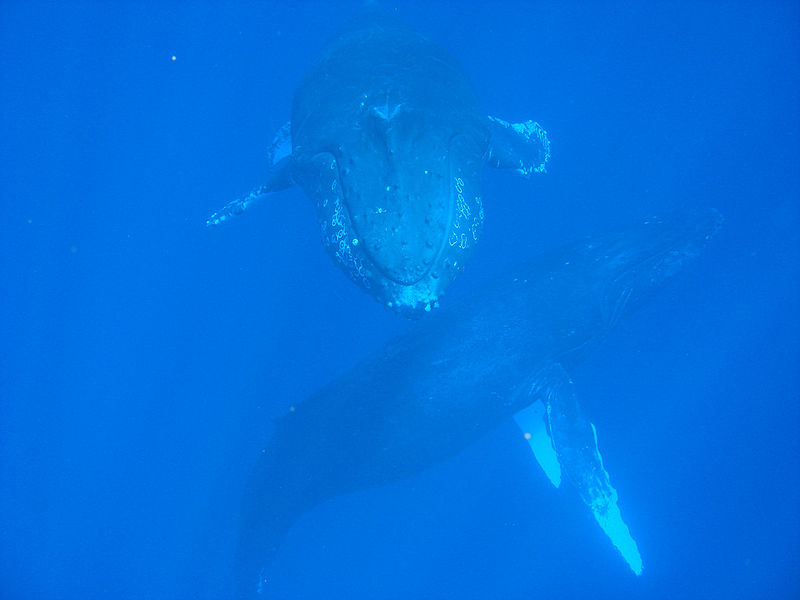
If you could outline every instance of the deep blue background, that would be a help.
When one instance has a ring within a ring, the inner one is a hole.
[[[203,2],[67,3],[4,1],[0,7],[0,590],[1,598],[225,598],[228,594],[238,504],[245,478],[270,430],[270,419],[343,371],[408,324],[381,308],[345,278],[322,251],[311,203],[295,188],[220,229],[203,228],[208,213],[260,183],[271,133],[288,118],[294,86],[305,68],[359,3],[256,3],[225,7]],[[451,51],[469,73],[486,112],[511,120],[537,119],[550,132],[553,156],[549,174],[526,183],[508,173],[486,172],[486,231],[469,267],[450,291],[455,297],[505,266],[588,233],[682,205],[716,206],[726,217],[725,228],[706,253],[646,308],[624,322],[593,357],[573,374],[584,405],[597,425],[604,457],[646,564],[643,577],[633,577],[573,492],[552,489],[509,424],[453,459],[409,481],[333,500],[298,522],[273,566],[277,598],[791,598],[800,595],[800,420],[798,244],[800,181],[800,12],[796,2],[469,3],[404,2],[387,5]]]

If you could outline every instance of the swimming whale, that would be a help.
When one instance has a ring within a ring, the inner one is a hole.
[[[232,201],[208,218],[207,225],[217,225],[276,191],[298,184],[315,205],[324,246],[333,259],[360,287],[391,309],[413,317],[436,306],[438,299],[464,267],[481,232],[484,215],[480,189],[483,165],[513,169],[525,177],[544,172],[550,155],[550,144],[544,129],[533,121],[513,123],[483,114],[467,77],[454,59],[441,48],[379,8],[370,5],[327,45],[316,62],[309,68],[296,89],[290,121],[280,129],[270,149],[270,169],[263,185],[243,198]]]
[[[625,229],[587,239],[516,268],[456,304],[444,307],[422,320],[280,418],[251,475],[243,496],[237,561],[238,597],[259,597],[259,591],[268,594],[269,564],[290,527],[300,515],[334,496],[406,478],[460,451],[501,423],[513,417],[551,481],[558,486],[564,478],[575,489],[635,574],[643,569],[639,550],[620,514],[616,496],[598,450],[596,430],[579,406],[568,370],[591,350],[623,315],[637,308],[699,252],[720,226],[720,215],[714,210],[695,210],[658,218],[650,218]]]

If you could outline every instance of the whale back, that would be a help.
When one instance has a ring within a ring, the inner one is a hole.
[[[584,356],[622,316],[637,308],[692,260],[721,225],[721,216],[713,210],[697,210],[646,220],[618,232],[595,236],[527,263],[497,278],[454,305],[443,308],[413,326],[281,417],[254,470],[243,498],[239,547],[239,580],[241,597],[250,598],[288,530],[302,513],[336,495],[405,478],[459,452],[534,401],[526,391],[539,382],[531,379],[549,363],[573,363]]]

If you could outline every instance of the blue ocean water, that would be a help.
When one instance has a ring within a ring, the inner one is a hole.
[[[517,441],[512,423],[411,480],[334,499],[309,513],[293,528],[271,569],[274,598],[795,598],[800,596],[800,334],[798,274],[800,213],[800,13],[796,2],[721,2],[515,3],[398,2],[385,5],[454,54],[466,70],[487,113],[513,121],[535,119],[549,131],[553,156],[547,175],[529,181],[488,169],[484,179],[485,230],[471,262],[443,301],[464,294],[499,270],[590,233],[682,206],[714,206],[725,215],[725,227],[704,254],[645,308],[623,322],[591,358],[572,373],[582,402],[596,425],[605,462],[646,565],[642,577],[634,577],[574,493],[554,489]],[[225,6],[214,2],[70,3],[4,1],[0,6],[0,300],[0,596],[4,598],[229,598],[238,510],[245,481],[277,417],[409,325],[362,293],[333,265],[322,249],[312,205],[298,189],[286,190],[225,227],[206,229],[208,214],[261,183],[272,133],[288,118],[295,84],[325,43],[358,7],[359,2],[251,2]]]

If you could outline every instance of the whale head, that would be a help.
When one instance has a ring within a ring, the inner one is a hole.
[[[655,216],[644,220],[638,228],[630,230],[624,240],[611,244],[588,242],[587,247],[594,247],[593,260],[600,265],[594,292],[600,303],[601,314],[607,327],[614,326],[622,314],[633,311],[657,291],[687,263],[697,256],[705,245],[718,231],[724,219],[716,209],[694,209],[660,216]]]
[[[487,121],[462,70],[446,52],[423,37],[392,20],[371,16],[334,39],[318,62],[305,75],[295,96],[292,114],[292,153],[295,161],[294,178],[315,204],[324,244],[339,266],[361,287],[388,308],[411,316],[430,310],[464,266],[481,232],[483,209],[480,193],[481,174],[489,142]]]

